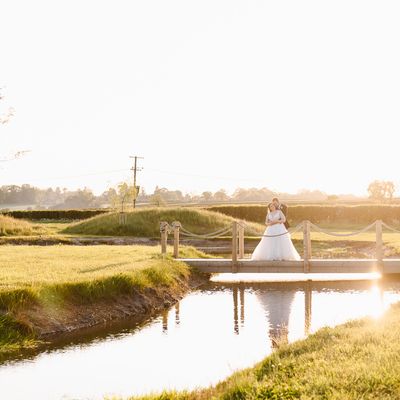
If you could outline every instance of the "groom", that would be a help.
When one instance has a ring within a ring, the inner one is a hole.
[[[272,202],[275,206],[277,209],[281,210],[284,215],[286,219],[284,225],[287,230],[290,226],[287,219],[287,214],[288,208],[286,204],[280,203],[279,199],[276,197],[275,196],[272,200]]]

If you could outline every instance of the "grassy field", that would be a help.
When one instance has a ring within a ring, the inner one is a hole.
[[[375,258],[375,252],[376,234],[373,228],[372,230],[355,236],[338,237],[329,235],[311,230],[311,241],[313,250],[313,256],[318,258],[331,255],[336,256],[356,257],[353,253],[359,254],[363,251],[367,257]],[[385,252],[385,257],[393,257],[400,256],[400,234],[383,230],[383,240]],[[320,226],[332,233],[350,233],[364,228],[364,226],[356,225],[346,225],[342,226],[325,224]],[[297,247],[301,250],[302,248],[303,232],[298,232],[291,235],[293,240],[298,243]]]
[[[112,246],[100,245],[98,246],[50,246],[46,247],[38,246],[2,246],[0,253],[0,294],[6,290],[25,289],[39,289],[45,285],[78,283],[111,277],[120,274],[139,275],[135,278],[138,282],[147,283],[138,279],[147,268],[156,268],[166,273],[173,263],[175,268],[179,267],[182,271],[186,271],[186,267],[182,264],[174,261],[169,258],[165,259],[161,258],[159,246]],[[183,247],[182,252],[191,254],[198,253],[193,249]]]
[[[168,287],[172,290],[190,275],[190,271],[188,266],[169,257],[162,258],[159,247],[141,246],[51,246],[47,247],[31,246],[2,246],[0,253],[0,354],[17,348],[31,345],[35,335],[34,329],[19,318],[20,312],[35,306],[44,310],[53,308],[62,309],[64,304],[73,305],[92,304],[98,301],[111,301],[116,298],[149,288]],[[182,255],[189,257],[201,257],[205,255],[190,247],[182,248]]]
[[[375,204],[341,205],[337,204],[313,205],[298,205],[290,204],[287,215],[290,223],[294,225],[305,220],[309,220],[314,223],[346,223],[369,224],[379,219],[398,227],[400,224],[400,206],[392,204]],[[209,210],[219,212],[236,218],[260,223],[264,221],[267,210],[267,204],[260,205],[233,205],[208,207]]]
[[[376,319],[368,318],[350,322],[334,328],[324,328],[305,339],[291,344],[284,344],[276,351],[254,367],[236,373],[215,387],[191,392],[175,392],[139,397],[131,397],[130,400],[204,400],[208,399],[221,400],[254,400],[263,399],[286,400],[292,399],[313,400],[389,400],[400,399],[400,303],[390,309],[385,315]]]
[[[219,213],[193,208],[148,208],[139,209],[128,214],[128,223],[124,226],[118,225],[118,214],[107,214],[94,217],[77,223],[65,221],[36,221],[32,223],[3,216],[7,222],[7,236],[0,236],[0,244],[15,244],[19,245],[30,244],[74,244],[81,238],[90,240],[102,237],[142,237],[159,239],[159,221],[164,220],[171,222],[175,220],[180,220],[185,228],[196,233],[208,233],[223,227],[230,227],[233,219]],[[314,258],[373,258],[375,254],[375,232],[372,228],[370,231],[355,236],[343,237],[336,237],[317,232],[313,230],[311,234],[313,253]],[[385,247],[385,257],[400,257],[400,234],[384,230],[383,238]],[[366,224],[353,224],[342,222],[329,223],[325,222],[318,225],[331,232],[348,233],[364,228]],[[266,227],[261,224],[245,222],[250,228],[246,233],[245,242],[256,244],[260,239],[250,234],[250,232],[257,232],[261,234]],[[292,234],[293,241],[300,254],[302,253],[302,245],[303,235],[301,231]],[[225,242],[230,241],[229,233],[223,238]],[[12,225],[20,228],[11,229]],[[218,246],[216,239],[213,245]],[[199,243],[199,247],[205,244]]]

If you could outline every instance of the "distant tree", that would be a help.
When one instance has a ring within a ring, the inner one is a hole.
[[[72,209],[87,208],[93,207],[93,205],[95,197],[90,189],[86,188],[82,189],[84,190],[79,190],[77,191],[73,194],[67,197],[64,202],[64,208],[68,209]]]
[[[297,192],[299,198],[306,200],[317,201],[322,201],[327,199],[327,194],[319,190],[314,190],[302,189]]]
[[[204,191],[206,192],[203,192],[201,196],[202,200],[207,201],[205,202],[210,201],[211,201],[213,196],[212,192],[208,191]]]
[[[337,201],[339,198],[339,196],[337,195],[328,195],[327,198],[328,201]]]
[[[394,198],[393,197],[395,190],[395,184],[391,181],[385,181],[384,184],[385,193],[385,197],[389,199],[390,201]]]
[[[375,180],[369,184],[368,189],[369,196],[371,199],[383,201],[384,200],[392,200],[395,190],[395,186],[393,182],[391,181],[383,181]]]
[[[213,196],[214,200],[219,201],[225,201],[229,200],[229,197],[224,189],[220,189],[219,191],[215,192]]]
[[[110,188],[105,191],[99,196],[95,198],[95,204],[97,207],[101,207],[105,205],[110,205],[113,203],[114,199],[118,197],[118,194],[115,188]]]
[[[157,186],[154,191],[153,195],[159,195],[166,201],[172,203],[177,202],[181,202],[185,199],[181,191],[177,190],[172,191],[166,188],[160,188]]]
[[[273,197],[275,193],[267,188],[263,187],[265,188],[258,189],[260,188],[251,188],[249,189],[239,188],[235,190],[232,196],[233,200],[238,201],[253,201],[268,202]]]
[[[166,201],[160,193],[154,193],[154,194],[150,196],[150,203],[155,206],[160,207],[167,205],[167,203]]]

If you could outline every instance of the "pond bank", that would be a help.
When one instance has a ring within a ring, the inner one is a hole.
[[[192,270],[188,266],[169,257],[163,259],[153,247],[140,246],[124,247],[117,246],[75,247],[65,246],[46,248],[26,246],[18,247],[18,253],[13,246],[5,246],[0,257],[0,360],[10,354],[25,348],[31,348],[56,339],[60,335],[112,321],[134,316],[144,320],[161,311],[170,307],[192,289],[209,280],[207,275],[199,274]],[[186,249],[190,254],[196,251],[192,249]]]

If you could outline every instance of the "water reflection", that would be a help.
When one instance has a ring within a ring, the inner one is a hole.
[[[281,343],[299,339],[323,326],[337,324],[367,315],[379,318],[392,302],[400,301],[400,280],[376,282],[308,282],[286,283],[213,283],[189,295],[166,312],[140,326],[133,322],[113,332],[98,333],[76,339],[67,345],[33,355],[30,359],[0,364],[0,393],[8,400],[32,398],[48,399],[77,398],[103,399],[107,395],[127,396],[161,391],[165,389],[190,389],[217,383],[236,370],[250,366],[259,361]]]
[[[175,324],[177,327],[180,323],[180,317],[179,313],[180,307],[180,302],[178,302],[177,304],[176,302],[175,309]]]
[[[268,336],[274,348],[281,344],[288,342],[288,335],[289,319],[293,301],[299,288],[292,290],[281,290],[257,291],[255,295],[262,306],[268,322]],[[243,328],[245,324],[245,287],[241,284],[232,288],[233,306],[233,330],[235,334],[240,334],[238,311],[240,307],[240,327]],[[311,325],[312,305],[312,291],[310,282],[306,282],[303,287],[304,295],[304,335],[309,335]]]
[[[170,310],[166,310],[161,312],[162,324],[162,332],[167,335],[168,331],[169,316],[172,311],[172,309]],[[175,313],[174,319],[175,325],[177,327],[178,327],[180,323],[180,302],[177,302],[173,308]]]
[[[305,302],[304,306],[305,310],[305,317],[304,332],[307,336],[310,332],[312,313],[312,296],[311,283],[307,281],[305,291]]]

